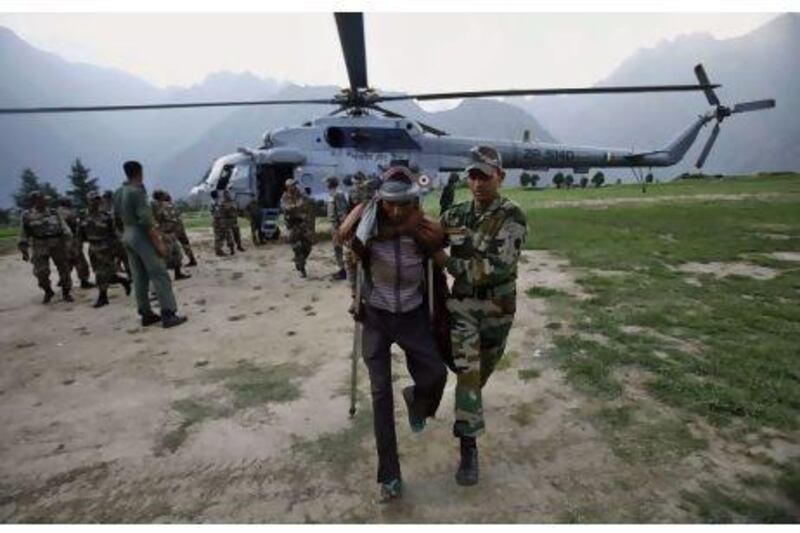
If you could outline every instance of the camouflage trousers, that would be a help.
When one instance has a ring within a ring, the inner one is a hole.
[[[52,237],[48,238],[34,239],[31,260],[33,267],[33,274],[37,279],[39,287],[45,290],[52,288],[49,280],[50,272],[49,261],[52,259],[59,273],[59,284],[64,290],[68,290],[72,287],[71,274],[71,265],[69,257],[69,253],[65,239],[61,237]]]
[[[107,242],[90,242],[89,247],[89,257],[92,268],[95,273],[95,279],[98,289],[103,291],[107,290],[109,286],[117,280],[117,276],[116,269],[118,257],[116,256],[113,243]]]
[[[175,269],[180,267],[182,262],[183,256],[178,239],[174,233],[164,233],[163,235],[165,244],[167,249],[167,254],[164,259],[167,269]]]
[[[114,262],[115,270],[121,266],[124,271],[130,276],[130,269],[128,259],[128,255],[122,243],[121,239],[118,238],[113,241],[112,246],[112,253],[114,258]]]
[[[183,251],[190,259],[190,260],[194,259],[194,254],[187,234],[185,229],[182,226],[176,233],[176,237]]]
[[[89,280],[90,274],[89,265],[83,251],[83,242],[74,237],[68,251],[68,257],[70,265],[70,269],[74,268],[78,275],[79,280],[84,282]]]
[[[452,298],[447,301],[447,307],[451,314],[451,336],[455,365],[467,369],[458,374],[455,395],[455,421],[453,430],[455,437],[470,436],[475,437],[484,431],[485,425],[483,414],[482,389],[504,353],[507,339],[513,321],[515,310],[515,293],[494,299]]]
[[[291,231],[289,239],[293,253],[293,258],[295,266],[298,270],[305,267],[306,261],[311,252],[313,243],[311,238],[304,232],[299,232]]]
[[[234,244],[232,232],[228,228],[224,222],[215,220],[213,223],[214,245],[215,251],[222,254],[224,242],[229,247],[230,251],[234,251]]]
[[[242,247],[241,238],[241,234],[240,229],[238,224],[238,220],[234,221],[230,220],[226,222],[226,226],[227,230],[232,237],[233,241],[238,249]]]

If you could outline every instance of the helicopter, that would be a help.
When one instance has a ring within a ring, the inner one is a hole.
[[[520,89],[392,95],[384,95],[368,85],[363,13],[334,13],[350,85],[330,98],[139,105],[22,108],[0,109],[0,114],[84,112],[212,107],[315,104],[337,106],[333,112],[295,127],[285,127],[265,132],[257,148],[240,148],[234,153],[217,158],[201,181],[190,192],[190,197],[206,202],[214,191],[228,190],[243,211],[254,199],[261,210],[261,229],[267,239],[277,237],[278,206],[287,180],[292,178],[313,198],[320,199],[326,195],[325,179],[330,176],[347,177],[359,174],[375,177],[390,166],[404,165],[414,170],[423,191],[429,191],[435,184],[431,177],[441,172],[459,172],[471,163],[470,149],[479,144],[492,145],[501,153],[505,169],[540,170],[571,168],[576,174],[587,173],[590,168],[615,167],[645,168],[671,166],[681,161],[703,128],[711,122],[716,122],[696,162],[697,169],[702,167],[720,132],[720,124],[731,115],[776,107],[774,99],[743,102],[730,107],[722,104],[714,91],[722,85],[711,83],[701,63],[693,67],[698,84],[682,85],[607,86],[584,88]],[[381,105],[385,102],[408,100],[424,101],[486,97],[575,94],[617,94],[702,91],[712,108],[699,115],[664,148],[640,151],[533,141],[526,135],[520,141],[458,137],[428,124],[408,118]]]

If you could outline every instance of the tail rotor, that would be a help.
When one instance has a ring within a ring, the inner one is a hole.
[[[708,101],[715,108],[706,115],[707,121],[716,120],[715,126],[706,142],[696,163],[696,168],[702,168],[720,132],[720,126],[724,119],[734,114],[746,112],[758,111],[775,107],[776,103],[774,99],[768,99],[745,102],[735,104],[732,108],[721,104],[717,96],[711,87],[705,87],[704,92]],[[702,64],[697,64],[694,70],[698,81],[703,85],[711,85]]]

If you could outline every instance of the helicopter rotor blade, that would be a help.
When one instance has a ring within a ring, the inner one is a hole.
[[[180,103],[156,104],[128,105],[90,106],[50,107],[6,108],[0,108],[0,114],[29,114],[52,113],[95,112],[165,109],[178,109],[208,107],[260,106],[261,105],[284,105],[307,104],[322,104],[333,105],[337,103],[330,99],[309,99],[307,100],[280,100],[246,101],[208,102]]]
[[[731,114],[738,113],[754,111],[771,108],[775,107],[776,103],[774,99],[765,99],[767,100],[762,100],[745,102],[736,104],[731,111]]]
[[[414,121],[425,131],[432,134],[439,136],[444,136],[449,135],[444,131],[419,121]],[[406,119],[407,117],[374,104],[368,106],[373,109],[377,110],[381,112],[386,116],[393,118],[401,118]]]
[[[710,86],[711,84],[702,64],[697,64],[694,69],[695,74],[698,80],[701,85]],[[716,95],[713,91],[712,88],[704,89],[706,97],[709,103],[714,106],[719,106],[720,102]]]
[[[698,159],[696,164],[696,168],[702,168],[705,161],[711,150],[720,131],[720,126],[719,122],[717,122],[708,139]]]
[[[441,93],[430,93],[380,97],[380,101],[419,100],[439,100],[481,97],[506,96],[547,95],[572,94],[605,94],[628,93],[662,92],[705,91],[706,89],[719,87],[719,84],[705,85],[665,85],[643,86],[617,86],[582,88],[521,89],[504,90],[472,91]]]
[[[334,14],[350,83],[350,88],[354,93],[360,88],[364,89],[368,87],[367,80],[367,72],[363,22],[363,13],[348,12],[344,13],[339,12]]]

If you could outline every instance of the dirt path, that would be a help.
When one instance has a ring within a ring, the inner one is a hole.
[[[312,253],[308,280],[299,280],[291,266],[289,248],[282,244],[253,249],[231,258],[216,258],[210,253],[208,232],[196,232],[201,266],[191,270],[193,278],[176,284],[177,300],[190,322],[173,330],[137,327],[132,303],[115,287],[111,305],[98,312],[90,307],[94,291],[77,291],[77,303],[43,306],[29,267],[15,256],[0,257],[4,283],[0,322],[0,522],[558,522],[574,520],[637,521],[678,521],[687,518],[668,498],[680,488],[680,470],[654,477],[650,469],[621,463],[585,417],[586,400],[575,394],[548,359],[547,300],[523,295],[532,284],[577,291],[566,264],[543,252],[527,252],[520,267],[519,310],[503,364],[485,389],[488,434],[481,439],[482,480],[478,488],[460,488],[453,481],[458,445],[451,435],[454,378],[450,375],[440,415],[420,436],[410,432],[402,402],[396,402],[398,432],[406,494],[402,502],[384,509],[373,504],[375,457],[364,365],[360,365],[360,414],[352,421],[347,416],[351,324],[347,315],[347,285],[326,280],[334,268],[328,242],[317,246]],[[409,379],[399,352],[396,356],[396,396]]]

